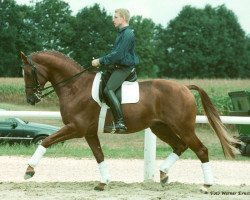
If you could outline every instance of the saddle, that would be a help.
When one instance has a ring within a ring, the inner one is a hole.
[[[132,71],[133,72],[129,75],[120,88],[117,89],[116,94],[117,97],[121,104],[132,103],[137,103],[139,100],[139,85],[137,81],[137,77],[136,73]],[[102,72],[98,72],[95,77],[92,87],[92,98],[100,105],[98,106],[102,106],[102,104],[106,104],[105,98],[103,92],[106,84],[105,83],[105,77],[104,77]]]
[[[104,77],[102,76],[102,72],[98,72],[95,77],[93,82],[92,89],[92,98],[98,103],[101,108],[99,116],[98,127],[98,133],[104,133],[104,129],[107,111],[109,107],[106,103],[104,98],[103,91],[105,87],[104,83],[105,83]],[[137,81],[134,81],[137,79],[136,74],[137,73],[131,73],[129,77],[125,80],[121,87],[116,91],[116,94],[121,104],[133,103],[137,103],[139,100],[139,85]]]

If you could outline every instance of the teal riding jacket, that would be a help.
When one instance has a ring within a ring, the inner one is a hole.
[[[135,53],[135,38],[133,30],[128,26],[127,26],[120,29],[119,29],[115,42],[114,47],[110,54],[108,54],[100,58],[100,60],[99,60],[101,65],[113,65],[130,66],[134,66],[138,64],[139,60]]]

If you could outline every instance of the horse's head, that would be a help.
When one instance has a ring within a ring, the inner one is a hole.
[[[21,58],[23,62],[23,67],[22,65],[25,85],[25,89],[27,101],[29,104],[34,105],[39,102],[41,101],[42,94],[42,90],[46,82],[46,77],[39,72],[37,68],[37,64],[33,62],[33,60],[25,55],[22,51],[21,54]]]

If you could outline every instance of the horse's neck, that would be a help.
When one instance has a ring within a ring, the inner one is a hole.
[[[77,63],[62,57],[62,58],[52,54],[41,53],[43,54],[37,55],[36,55],[35,59],[37,59],[37,61],[43,63],[44,69],[46,72],[48,77],[48,81],[52,83],[52,85],[56,85],[56,84],[65,80],[73,76],[81,71],[81,69],[78,65],[77,67]]]
[[[88,101],[91,96],[91,91],[94,78],[95,74],[93,74],[86,72],[77,77],[76,77],[69,81],[65,84],[59,85],[58,87],[54,87],[55,90],[59,99],[59,100],[64,102],[67,101],[70,103],[71,100],[75,100],[76,98],[81,97],[81,99],[83,102],[85,98]]]
[[[48,54],[43,54],[36,59],[42,63],[43,63],[44,69],[48,77],[48,81],[53,85],[58,97],[59,97],[60,103],[69,104],[76,99],[80,98],[83,103],[85,98],[87,102],[91,95],[91,89],[95,74],[87,72],[88,71],[84,72],[78,76],[75,76],[83,70],[77,63],[72,60],[62,57]]]

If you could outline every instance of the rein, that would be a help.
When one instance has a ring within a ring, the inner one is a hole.
[[[42,95],[41,94],[41,98],[43,98],[56,91],[55,90],[53,87],[56,87],[61,84],[64,83],[65,86],[68,82],[69,82],[73,80],[75,78],[76,78],[87,71],[87,70],[91,68],[89,67],[80,72],[64,80],[53,85],[48,86],[44,88],[41,88],[41,92],[47,90],[51,88],[53,88],[53,89]]]
[[[32,73],[34,84],[35,85],[29,86],[24,86],[27,88],[32,88],[38,92],[36,92],[33,94],[37,97],[36,98],[40,100],[45,97],[54,92],[55,92],[55,90],[54,88],[59,86],[59,85],[64,83],[64,85],[65,85],[74,79],[78,77],[84,73],[92,67],[88,67],[83,70],[80,72],[68,78],[53,85],[48,86],[44,88],[41,88],[41,85],[38,79],[38,78],[37,74],[39,73],[39,74],[46,79],[46,77],[38,71],[34,63],[31,58],[28,58],[28,60],[32,68]],[[51,88],[53,89],[43,94],[41,93],[44,91],[49,89]]]

